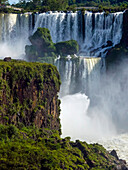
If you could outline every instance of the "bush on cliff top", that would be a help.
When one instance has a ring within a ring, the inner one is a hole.
[[[44,28],[38,28],[36,32],[31,36],[30,35],[29,39],[32,44],[40,54],[38,55],[42,55],[43,52],[49,53],[47,52],[53,52],[55,51],[55,47],[53,42],[52,41],[51,37],[50,32],[48,29]]]
[[[59,75],[55,66],[48,64],[33,63],[29,63],[21,61],[16,61],[6,62],[0,61],[0,123],[0,169],[41,169],[46,170],[67,169],[74,170],[97,169],[112,169],[116,165],[121,163],[110,155],[101,145],[95,144],[90,145],[85,142],[81,142],[77,140],[76,142],[71,142],[69,137],[64,139],[60,138],[60,128],[59,124],[60,102],[57,97],[57,93],[59,90],[60,82]],[[36,122],[41,120],[37,118],[32,124],[30,124],[36,114],[38,110],[40,117],[44,122],[41,127],[36,126]],[[59,113],[55,115],[50,113],[50,110],[57,108],[56,112]],[[46,114],[40,111],[46,109]],[[36,102],[31,99],[38,98]],[[56,103],[56,107],[53,106],[54,101]],[[36,94],[31,98],[32,93]],[[24,90],[28,94],[25,96]],[[19,126],[15,126],[17,121]],[[37,86],[38,90],[34,87]],[[31,89],[35,89],[32,92]],[[28,123],[26,126],[26,120]]]
[[[51,38],[50,31],[46,28],[38,28],[36,32],[31,36],[30,35],[29,39],[32,44],[31,46],[27,45],[25,48],[26,55],[29,61],[40,61],[44,58],[50,57],[55,58],[56,58],[57,55],[60,55],[62,57],[66,57],[68,55],[72,55],[77,53],[79,49],[78,43],[74,40],[64,41],[66,42],[53,43]]]
[[[100,145],[96,144],[90,145],[84,142],[77,141],[72,143],[69,138],[61,139],[57,131],[52,131],[47,129],[41,130],[43,129],[37,129],[34,127],[24,127],[18,130],[14,125],[8,126],[0,125],[0,137],[1,135],[0,142],[0,169],[45,169],[49,170],[64,169],[84,170],[93,168],[98,169],[112,169],[114,166],[113,162],[115,158],[109,155],[107,151]]]
[[[45,64],[39,63],[30,63],[22,61],[13,61],[8,62],[0,61],[0,123],[6,124],[13,124],[17,126],[17,127],[21,126],[21,122],[25,125],[30,125],[34,124],[38,127],[48,127],[52,129],[60,130],[59,113],[60,115],[60,103],[57,94],[59,91],[61,82],[59,74],[56,67],[50,64],[44,63]]]
[[[60,42],[55,44],[57,54],[61,56],[63,56],[72,55],[77,53],[79,49],[78,43],[74,40],[69,40],[71,41]]]

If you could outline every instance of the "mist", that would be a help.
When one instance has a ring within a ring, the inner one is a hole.
[[[14,59],[24,59],[25,47],[25,45],[30,44],[28,37],[31,35],[33,26],[32,25],[32,19],[31,15],[25,14],[13,14],[9,13],[11,14],[1,14],[0,17],[0,54],[0,58],[3,59],[3,58],[8,56]]]
[[[22,40],[18,40],[18,42],[12,43],[11,44],[6,42],[0,43],[0,59],[4,59],[6,57],[11,57],[13,59],[20,59],[25,60],[25,47],[26,43],[25,41],[21,39]]]
[[[94,80],[89,81],[89,94],[86,90],[84,94],[80,93],[65,96],[61,98],[61,115],[62,133],[62,137],[71,136],[72,140],[79,139],[89,141],[95,141],[102,138],[107,138],[124,133],[128,133],[128,128],[127,124],[128,120],[128,107],[127,103],[128,99],[128,74],[127,76],[128,71],[127,64],[128,60],[125,60],[115,67],[109,72],[103,73],[99,81],[97,87],[97,78],[93,76]],[[95,71],[95,69],[91,71],[90,76]],[[88,96],[85,95],[88,94]]]

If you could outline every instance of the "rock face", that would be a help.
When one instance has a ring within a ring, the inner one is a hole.
[[[33,60],[38,60],[39,57],[47,57],[47,56],[51,57],[55,57],[54,51],[55,53],[55,48],[54,43],[53,43],[51,38],[50,31],[48,29],[44,28],[38,28],[36,32],[31,36],[30,35],[29,39],[32,44],[31,46],[27,45],[25,48],[26,56],[27,54],[28,59],[32,61]]]
[[[128,47],[128,10],[126,10],[123,15],[123,33],[121,43],[125,45],[124,46]]]
[[[48,169],[46,170],[58,169],[62,170],[67,169],[81,170],[86,169],[114,169],[123,170],[127,169],[124,160],[119,160],[115,157],[116,153],[114,152],[113,156],[108,153],[101,145],[97,144],[88,144],[85,142],[81,142],[78,140],[75,142],[70,141],[70,137],[63,139],[60,138],[60,123],[59,119],[60,109],[60,102],[57,95],[60,87],[60,77],[56,67],[49,64],[29,63],[21,61],[17,61],[11,60],[10,62],[0,61],[0,169],[9,169],[11,166],[11,169]]]
[[[109,69],[114,67],[114,68],[118,67],[119,63],[120,65],[121,60],[126,59],[128,58],[128,10],[126,10],[123,15],[123,31],[122,38],[119,44],[118,44],[114,47],[108,51],[108,53],[106,57],[107,66]]]
[[[57,55],[61,55],[61,57],[66,57],[68,55],[73,55],[77,53],[79,49],[78,43],[74,40],[66,41],[57,43],[53,43],[51,38],[50,31],[46,28],[38,28],[36,32],[31,36],[30,35],[29,39],[32,44],[31,46],[27,45],[25,48],[26,56],[29,61],[40,61],[45,58],[48,57],[56,58]]]
[[[63,56],[72,55],[77,53],[79,49],[79,47],[76,41],[74,40],[69,40],[71,41],[60,42],[55,44],[57,54]]]
[[[17,126],[22,126],[23,123],[25,126],[34,125],[39,128],[48,128],[58,130],[60,131],[60,123],[59,119],[60,109],[60,102],[58,99],[57,93],[59,92],[60,84],[60,77],[56,67],[49,64],[29,63],[21,61],[13,61],[8,62],[0,61],[0,124],[13,124]]]
[[[10,62],[8,61],[11,61],[11,57],[6,57],[5,56],[4,61]]]

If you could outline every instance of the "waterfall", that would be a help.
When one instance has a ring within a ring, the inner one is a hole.
[[[105,67],[104,59],[98,58],[81,58],[77,59],[68,60],[63,59],[57,60],[55,64],[61,76],[62,85],[61,86],[60,95],[63,96],[70,94],[74,94],[75,93],[80,92],[88,94],[93,94],[94,84],[95,82],[95,88],[96,86],[98,87],[100,82],[101,72]]]
[[[19,53],[20,55],[24,53],[25,46],[28,42],[29,44],[28,38],[30,34],[31,34],[33,29],[32,26],[32,15],[24,14],[0,14],[0,44],[1,50],[0,57],[10,56],[14,58],[17,57],[19,57]]]
[[[122,37],[122,28],[123,16],[123,12],[119,12],[106,15],[105,13],[94,13],[96,14],[88,13],[88,11],[85,15],[85,37],[84,42],[82,47],[82,51],[86,53],[86,55],[93,56],[99,56],[102,51],[103,53],[106,49],[103,50],[101,47],[104,45],[105,46],[107,45],[107,41],[111,41],[113,43],[113,47],[114,46],[119,43]]]
[[[68,13],[60,12],[53,12],[37,14],[33,15],[34,14],[0,14],[0,33],[1,53],[0,57],[7,55],[14,57],[18,56],[24,53],[24,49],[25,45],[30,43],[28,39],[29,36],[36,31],[38,27],[44,27],[49,29],[51,34],[52,39],[54,43],[62,41],[66,41],[72,39],[77,41],[80,47],[79,56],[90,57],[104,57],[106,53],[107,49],[119,43],[122,37],[123,12],[111,13],[107,15],[104,13],[94,13],[86,11],[84,15],[79,11],[77,12],[66,12]]]
[[[62,110],[61,118],[63,137],[70,135],[73,139],[90,140],[96,142],[96,139],[115,135],[115,134],[128,131],[127,123],[128,121],[128,109],[127,105],[128,95],[128,80],[127,75],[128,71],[127,67],[127,63],[120,67],[119,66],[117,75],[112,74],[107,76],[102,76],[102,72],[106,69],[104,56],[105,56],[108,49],[119,43],[122,37],[123,17],[123,12],[111,13],[106,15],[105,13],[94,13],[86,11],[84,15],[80,12],[70,12],[66,13],[62,12],[51,12],[33,15],[31,14],[0,14],[0,58],[4,58],[5,56],[9,56],[13,58],[24,59],[20,55],[24,53],[25,44],[29,44],[28,37],[34,33],[38,27],[44,27],[49,29],[54,43],[73,39],[77,41],[80,47],[79,56],[82,57],[69,60],[65,59],[56,60],[55,64],[57,67],[61,76],[62,85],[61,86],[60,96],[62,100],[61,108]],[[105,144],[107,149],[110,149],[110,145],[114,145],[113,150],[115,146],[115,143],[118,145],[117,150],[124,148],[122,153],[126,156],[128,148],[124,147],[128,145],[124,142],[124,138],[128,138],[127,134],[122,137],[115,138],[114,140],[110,137],[111,140]],[[107,142],[100,140],[102,144]],[[117,144],[118,139],[119,144]]]
[[[90,56],[94,57],[101,56],[105,56],[106,53],[105,53],[108,48],[110,48],[108,44],[107,43],[108,41],[112,43],[111,47],[114,46],[119,43],[122,37],[122,30],[123,16],[123,12],[112,13],[108,14],[102,13],[96,13],[88,12],[86,11],[83,19],[82,14],[81,12],[69,13],[55,12],[57,13],[44,13],[40,14],[37,16],[35,25],[34,32],[36,31],[38,27],[44,27],[49,29],[54,43],[62,41],[65,41],[73,39],[77,41],[79,43],[80,49],[80,55],[83,56]]]

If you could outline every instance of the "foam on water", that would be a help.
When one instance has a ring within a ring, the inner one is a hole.
[[[114,149],[116,150],[118,155],[120,159],[122,159],[126,160],[127,164],[128,162],[128,133],[124,133],[126,134],[123,134],[111,137],[112,138],[103,138],[97,141],[99,143],[103,145],[106,149],[110,151]]]
[[[0,54],[0,58],[4,58],[6,56],[10,56],[13,58],[21,59],[23,57],[20,55],[24,54],[25,48],[25,46],[28,42],[29,44],[28,38],[32,31],[32,16],[27,14],[0,14],[0,49],[1,47]]]
[[[28,37],[37,30],[38,27],[44,27],[49,29],[51,34],[52,39],[54,43],[62,41],[72,40],[72,39],[77,41],[80,47],[80,54],[87,56],[95,57],[100,56],[104,57],[106,53],[106,50],[111,47],[106,46],[108,41],[111,41],[115,45],[119,43],[122,37],[123,12],[112,13],[107,15],[104,13],[96,13],[94,14],[90,12],[86,12],[84,17],[81,12],[70,13],[54,12],[49,13],[35,14],[36,15],[28,14],[0,14],[0,45],[4,49],[6,46],[6,50],[1,51],[0,57],[5,56],[12,56],[13,58],[20,55],[24,53],[25,44],[29,44]],[[36,26],[33,28],[34,24]]]
[[[100,114],[96,114],[92,116],[87,114],[87,110],[89,106],[90,102],[90,101],[87,96],[83,94],[77,93],[78,94],[70,95],[66,96],[61,99],[61,107],[62,113],[60,117],[61,118],[62,130],[62,137],[70,136],[72,140],[76,140],[79,139],[83,141],[85,141],[89,143],[97,143],[101,144],[109,151],[116,150],[118,155],[120,159],[124,159],[128,164],[128,135],[127,133],[119,135],[118,136],[116,130],[110,119],[109,115]]]
[[[80,139],[81,140],[91,141],[95,139],[96,140],[97,138],[97,140],[103,137],[116,135],[116,133],[115,129],[109,116],[102,113],[96,113],[93,115],[89,115],[87,114],[87,110],[89,106],[90,101],[86,95],[85,94],[77,93],[78,94],[70,95],[66,96],[61,99],[61,111],[62,113],[60,117],[61,118],[62,130],[62,137],[71,136],[72,140]]]
[[[64,13],[60,12],[52,13],[54,12],[48,13],[44,13],[37,15],[36,20],[35,29],[34,27],[34,32],[36,31],[38,27],[44,27],[49,29],[54,43],[62,41],[65,41],[73,39],[77,41],[79,43],[80,47],[80,54],[82,54],[85,56],[90,56],[94,57],[101,56],[105,56],[107,48],[105,48],[106,44],[107,46],[107,41],[111,41],[113,44],[113,46],[119,43],[122,37],[122,30],[123,16],[123,12],[112,13],[107,15],[104,13],[98,13],[86,12],[83,18],[81,12],[77,11],[79,12],[71,13]],[[104,48],[105,49],[101,48],[104,44]]]
[[[71,95],[67,95],[61,98],[62,103],[61,104],[61,115],[62,133],[62,137],[71,136],[71,140],[81,139],[79,140],[84,140],[90,143],[93,142],[93,143],[97,142],[102,144],[106,149],[110,150],[115,149],[120,157],[118,158],[124,159],[128,161],[128,128],[127,124],[128,120],[128,108],[127,104],[128,96],[128,80],[127,75],[128,71],[127,64],[128,61],[126,60],[118,65],[118,69],[115,70],[111,73],[103,74],[102,76],[101,72],[104,62],[100,62],[103,61],[99,58],[95,59],[82,59],[79,66],[77,63],[78,68],[72,65],[71,69],[75,71],[76,78],[73,80],[74,71],[70,73],[70,77],[67,79],[71,88],[79,81],[76,90],[79,86],[79,90],[84,87],[83,95],[82,93],[78,93]],[[68,67],[67,74],[71,71]],[[71,89],[68,87],[69,91]],[[87,94],[89,97],[88,99]]]

